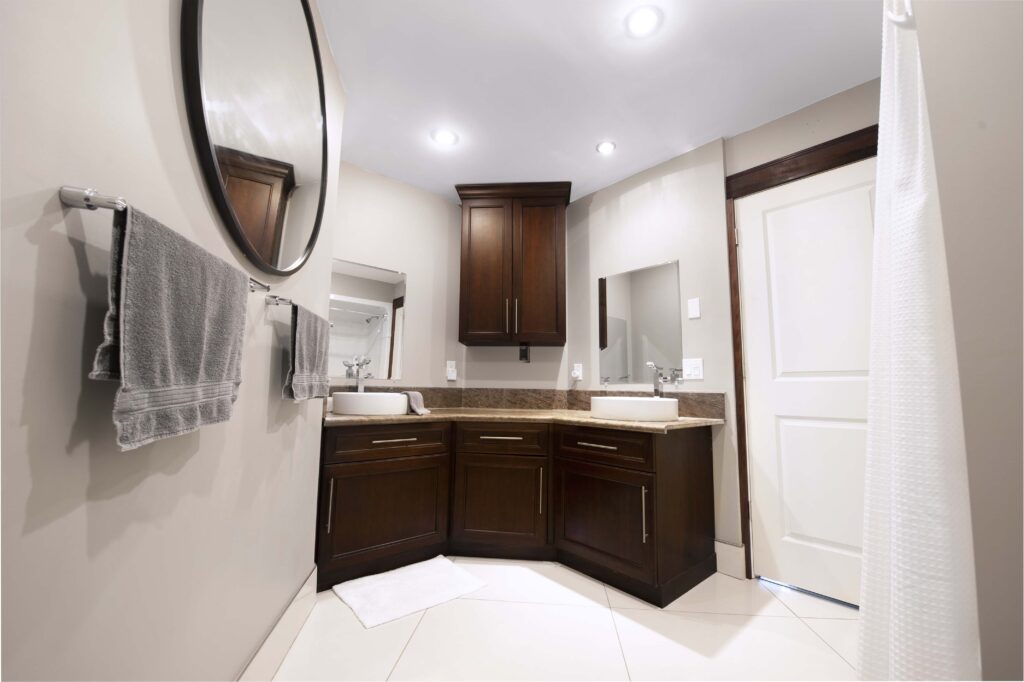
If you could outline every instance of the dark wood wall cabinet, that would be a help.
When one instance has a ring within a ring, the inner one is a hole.
[[[711,427],[672,430],[664,434],[533,423],[460,422],[324,428],[317,550],[319,590],[344,580],[383,571],[443,553],[476,556],[556,560],[659,606],[666,605],[715,571]]]
[[[531,345],[560,346],[565,345],[565,210],[570,192],[570,182],[488,185],[457,185],[456,189],[462,201],[462,216],[459,341],[466,345]]]

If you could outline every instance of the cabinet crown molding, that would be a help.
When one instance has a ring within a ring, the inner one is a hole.
[[[479,184],[462,184],[454,186],[461,200],[485,198],[517,198],[526,196],[533,197],[540,197],[561,198],[565,204],[569,203],[571,187],[571,182],[507,183]]]

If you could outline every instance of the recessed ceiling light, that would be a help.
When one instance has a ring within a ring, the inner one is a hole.
[[[658,8],[651,6],[644,6],[634,10],[626,17],[626,25],[628,33],[633,37],[638,38],[644,38],[649,36],[656,32],[660,25],[662,20],[662,13]]]
[[[608,141],[603,141],[596,146],[596,150],[603,155],[608,155],[615,151],[616,145],[614,142]]]
[[[459,137],[455,132],[448,129],[439,128],[434,130],[431,134],[431,139],[437,144],[443,146],[453,146],[459,141]]]

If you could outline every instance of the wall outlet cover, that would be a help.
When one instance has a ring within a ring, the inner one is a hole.
[[[699,298],[691,298],[687,300],[687,309],[688,319],[698,319],[701,317],[700,300]]]
[[[574,363],[572,367],[571,374],[571,378],[575,381],[581,381],[583,378],[583,363]]]
[[[682,369],[683,367],[683,380],[703,380],[703,358],[683,358]]]
[[[455,381],[457,378],[457,372],[456,361],[450,360],[446,362],[446,379],[449,381]]]

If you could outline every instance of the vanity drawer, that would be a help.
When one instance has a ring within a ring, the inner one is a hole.
[[[398,424],[332,427],[325,430],[324,463],[329,464],[410,456],[448,453],[450,441],[450,424],[446,422],[431,422],[433,423]]]
[[[461,452],[504,454],[547,455],[549,448],[549,425],[545,424],[501,422],[461,422],[456,425],[456,451]]]
[[[600,463],[646,471],[654,471],[654,464],[652,435],[648,433],[599,428],[567,426],[560,426],[555,429],[554,446],[556,455],[589,462]]]

